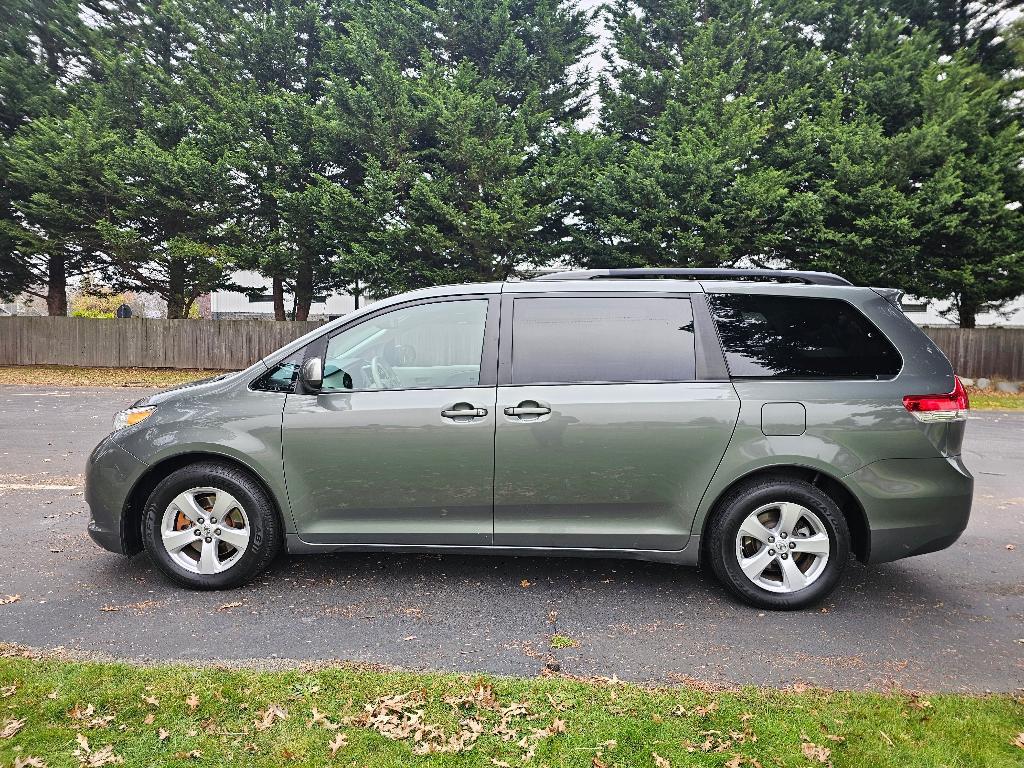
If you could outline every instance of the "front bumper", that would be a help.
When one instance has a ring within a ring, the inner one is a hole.
[[[912,459],[891,459],[874,462],[845,477],[844,481],[862,504],[867,518],[870,540],[867,563],[880,563],[941,550],[953,544],[967,526],[972,503],[974,479],[957,455],[950,458]]]
[[[133,554],[134,547],[129,546],[124,517],[131,492],[148,467],[107,437],[97,445],[87,461],[85,473],[85,500],[90,510],[90,518],[87,529],[90,536],[98,545],[112,552],[123,554]]]

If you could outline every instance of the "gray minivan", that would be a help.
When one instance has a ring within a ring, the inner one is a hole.
[[[836,275],[795,271],[693,270],[595,270],[552,274],[526,281],[434,287],[388,298],[327,324],[242,371],[147,397],[115,417],[115,429],[88,458],[86,493],[90,534],[103,548],[129,556],[145,548],[164,574],[188,588],[217,589],[238,586],[263,571],[282,548],[291,553],[355,551],[442,552],[634,558],[689,565],[707,564],[737,597],[763,608],[797,608],[821,599],[836,585],[850,556],[875,564],[951,546],[967,525],[974,481],[960,458],[968,398],[944,354],[900,311],[898,291],[853,286]]]

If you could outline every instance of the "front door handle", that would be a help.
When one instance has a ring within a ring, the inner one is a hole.
[[[515,407],[508,407],[504,408],[504,414],[508,416],[522,417],[525,416],[539,416],[546,415],[551,413],[551,408],[546,406],[534,405],[530,406],[521,404]]]
[[[479,408],[466,404],[461,403],[456,405],[462,405],[467,407],[459,408],[447,409],[440,411],[443,418],[479,418],[487,416],[488,410],[484,408]]]

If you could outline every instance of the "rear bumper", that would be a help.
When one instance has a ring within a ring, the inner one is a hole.
[[[100,546],[112,552],[123,554],[132,554],[125,534],[124,515],[130,493],[148,467],[107,437],[95,448],[87,461],[85,475],[85,500],[91,512],[87,530],[91,538]]]
[[[844,481],[864,507],[870,535],[867,563],[879,563],[936,551],[949,547],[957,540],[967,525],[972,503],[974,479],[958,456],[950,458],[912,459],[889,459],[872,463],[845,477]]]

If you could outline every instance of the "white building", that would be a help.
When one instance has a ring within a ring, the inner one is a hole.
[[[231,291],[217,291],[209,294],[209,309],[205,305],[205,301],[201,302],[202,315],[215,319],[246,318],[257,318],[274,319],[273,297],[271,291],[271,281],[255,272],[247,271],[240,271],[232,274],[232,281],[237,285],[259,289],[260,293],[251,296],[241,292]],[[310,309],[309,320],[333,319],[353,311],[356,302],[353,297],[344,293],[315,296]],[[293,307],[294,296],[286,292],[284,298],[285,310],[290,314]],[[367,301],[361,298],[361,303]]]

